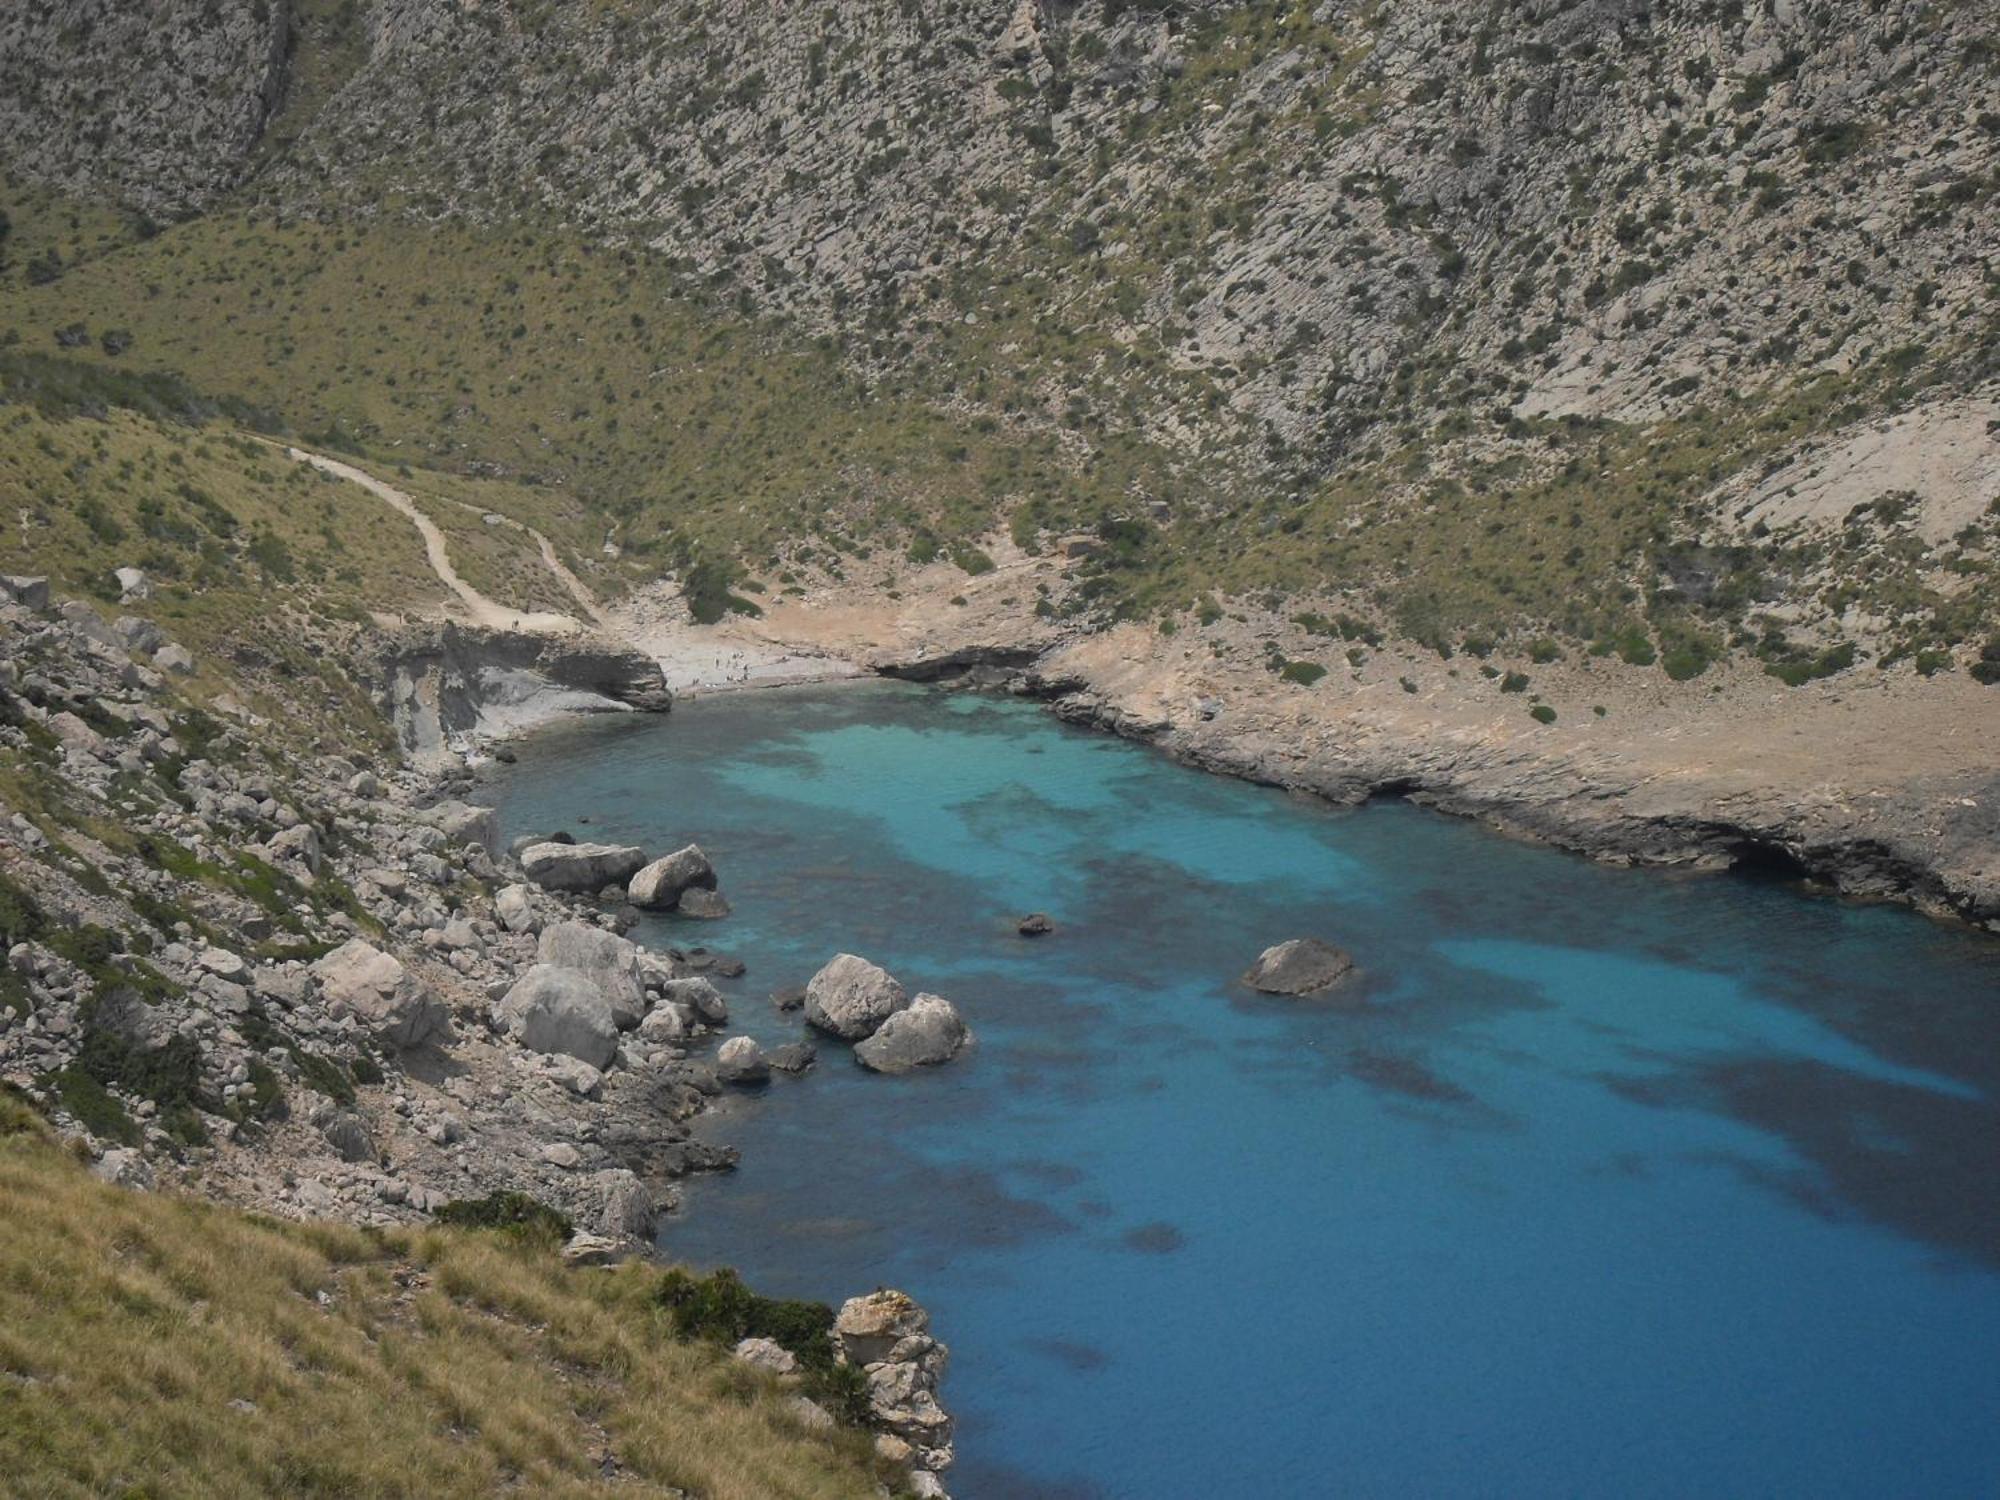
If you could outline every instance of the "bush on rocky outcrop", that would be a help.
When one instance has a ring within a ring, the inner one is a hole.
[[[870,1411],[866,1380],[859,1368],[839,1363],[833,1338],[834,1312],[827,1304],[798,1299],[773,1299],[750,1291],[734,1270],[725,1267],[703,1277],[675,1267],[663,1275],[655,1294],[656,1303],[668,1312],[679,1337],[732,1347],[749,1337],[768,1339],[796,1356],[804,1373],[806,1393],[841,1420],[853,1424],[865,1421]]]

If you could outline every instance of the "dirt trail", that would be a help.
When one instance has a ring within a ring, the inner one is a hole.
[[[562,560],[551,542],[539,529],[489,508],[466,501],[454,501],[458,505],[469,512],[497,520],[498,524],[526,534],[536,543],[546,568],[576,602],[587,617],[600,628],[609,628],[612,624],[612,618],[588,587]]]
[[[509,608],[480,593],[454,570],[442,532],[406,493],[349,464],[293,447],[285,448],[289,456],[356,484],[378,496],[412,523],[423,538],[429,563],[441,582],[456,595],[465,614],[473,625],[550,634],[569,634],[582,629],[580,621],[569,615],[551,612],[525,612]],[[555,558],[552,547],[540,534],[525,526],[540,544],[546,564],[594,618],[599,618],[596,606],[575,576]]]

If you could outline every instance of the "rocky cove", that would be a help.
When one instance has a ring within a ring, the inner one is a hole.
[[[732,1025],[770,1056],[816,1033],[818,1065],[725,1091],[693,1134],[741,1150],[737,1170],[683,1183],[683,1207],[659,1226],[669,1258],[741,1269],[780,1295],[826,1296],[830,1288],[886,1282],[919,1295],[954,1345],[955,1489],[964,1494],[1740,1492],[1790,1483],[1862,1494],[1911,1465],[1946,1486],[1991,1457],[1958,1419],[1990,1389],[1969,1331],[1994,1317],[1991,1165],[1969,1146],[1991,1126],[1996,1061],[1988,1034],[1995,956],[1984,936],[1879,906],[1804,898],[1783,884],[1681,877],[1574,859],[1419,809],[1381,802],[1351,810],[1199,774],[1115,738],[1064,726],[1039,705],[891,682],[695,698],[667,721],[600,720],[534,736],[493,782],[504,827],[532,831],[588,807],[592,839],[650,846],[694,836],[722,876],[733,915],[716,929],[753,961]],[[885,1078],[852,1065],[822,1032],[802,1030],[799,992],[828,952],[850,945],[910,988],[947,994],[977,1042],[947,1065]],[[681,930],[679,918],[647,915],[633,936]],[[1323,934],[1347,954],[1274,943]]]
[[[1149,1358],[1186,1375],[1186,1348],[1140,1353],[1128,1328],[1053,1288],[1148,1284],[1155,1299],[1190,1298],[1237,1233],[1297,1279],[1295,1231],[1334,1211],[1322,1182],[1275,1216],[1211,1186],[1220,1218],[1191,1226],[1124,1152],[1044,1140],[1123,1142],[1150,1129],[1192,1162],[1211,1152],[1141,1101],[1161,1089],[1196,1121],[1231,1112],[1260,1166],[1298,1120],[1256,1090],[1322,1054],[1308,1098],[1375,1133],[1379,1107],[1454,1133],[1527,1107],[1486,1086],[1447,1018],[1471,1004],[1464,964],[1506,992],[1557,978],[1476,945],[1601,903],[1606,872],[1409,813],[1389,841],[1497,874],[1457,895],[1399,870],[1364,824],[1239,783],[1249,779],[1354,796],[1380,782],[1327,780],[1296,753],[1229,744],[1256,720],[1257,698],[1204,698],[1149,718],[1118,680],[1062,674],[1073,645],[922,651],[869,666],[996,692],[942,695],[890,683],[696,699],[668,718],[658,651],[445,627],[377,637],[361,660],[406,761],[388,769],[290,747],[270,703],[227,694],[191,711],[172,683],[205,667],[150,622],[18,586],[5,607],[9,743],[60,776],[73,805],[63,827],[17,815],[7,830],[9,980],[24,999],[0,1034],[7,1078],[48,1101],[113,1181],[185,1189],[275,1214],[395,1225],[506,1192],[550,1205],[577,1227],[569,1253],[584,1264],[659,1245],[670,1259],[736,1264],[779,1292],[844,1302],[834,1333],[867,1376],[882,1449],[928,1491],[959,1446],[936,1395],[946,1356],[915,1304],[852,1296],[870,1284],[908,1285],[972,1340],[964,1494],[1177,1493],[1175,1444],[1158,1431],[1155,1463],[1075,1429],[1074,1415],[1101,1407],[1145,1433],[1181,1402],[1097,1372]],[[1826,1019],[1880,1059],[1789,1036],[1763,991],[1742,1020],[1680,970],[1611,978],[1606,994],[1692,991],[1736,1046],[1932,1099],[1908,1119],[1924,1161],[1915,1198],[1877,1193],[1871,1147],[1819,1135],[1846,1112],[1826,1102],[1762,1120],[1863,1216],[1980,1264],[1991,1237],[1949,1202],[1989,1191],[1937,1153],[1991,1107],[1982,1048],[1960,1063],[1910,1058],[1854,1017]],[[1977,1010],[1990,952],[1930,949],[1918,923],[1874,931],[1867,911],[1705,882],[1617,887],[1640,917],[1603,918],[1609,944],[1660,953],[1655,927],[1681,921],[1722,935],[1719,970],[1751,972],[1743,921],[1862,929],[1847,940],[1932,975],[1944,1037]],[[1394,931],[1355,944],[1360,968],[1328,992],[1261,1011],[1238,976],[1266,945],[1301,934],[1368,935],[1388,914]],[[1057,718],[1117,730],[1239,777],[1210,783],[1008,698],[1053,699]],[[1422,912],[1458,933],[1471,900],[1503,902],[1441,969]],[[1511,859],[1531,859],[1547,909],[1506,909]],[[1307,1442],[1261,1480],[1296,1487],[1332,1455]],[[1391,907],[1355,906],[1354,860],[1370,861]],[[1756,1105],[1689,1077],[1706,1107],[1757,1121]],[[754,1338],[742,1356],[782,1380],[797,1373]],[[116,810],[122,835],[101,841],[84,803]],[[1022,1092],[1029,1119],[1009,1123],[994,1088]],[[698,632],[700,649],[741,655],[748,643]],[[1031,1333],[1005,1333],[1035,1298]]]

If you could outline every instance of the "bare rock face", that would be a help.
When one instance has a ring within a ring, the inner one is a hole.
[[[515,884],[503,888],[497,893],[494,904],[496,918],[510,933],[525,933],[534,931],[537,921],[528,886]]]
[[[1287,996],[1302,996],[1320,992],[1333,986],[1355,970],[1354,960],[1345,951],[1314,938],[1290,940],[1266,949],[1249,971],[1242,976],[1242,982],[1263,993]]]
[[[411,1049],[444,1036],[448,1030],[448,1012],[395,957],[356,937],[316,961],[310,968],[320,982],[330,1012],[336,1016],[350,1015],[381,1043],[400,1049]]]
[[[610,999],[584,974],[574,969],[539,963],[529,968],[494,1008],[495,1024],[523,1045],[538,1052],[571,1056],[602,1070],[616,1055],[618,1032]]]
[[[726,998],[711,981],[700,975],[666,980],[658,986],[663,1003],[683,1007],[695,1018],[706,1025],[719,1026],[727,1023],[729,1012]]]
[[[717,882],[715,871],[704,852],[696,844],[690,844],[647,865],[630,878],[628,895],[633,904],[644,910],[671,910],[677,906],[685,892],[692,888],[715,889]]]
[[[49,582],[46,576],[0,575],[0,598],[35,612],[47,611],[50,604]]]
[[[647,1010],[638,948],[632,942],[591,924],[574,920],[555,923],[543,929],[538,942],[538,962],[577,971],[595,985],[610,1005],[614,1022],[622,1031],[637,1027]]]
[[[874,1425],[910,1446],[912,1467],[920,1472],[936,1472],[951,1465],[953,1420],[938,1402],[936,1391],[950,1358],[947,1346],[930,1336],[928,1314],[915,1300],[899,1290],[882,1289],[843,1303],[835,1321],[834,1340],[838,1357],[844,1363],[861,1368],[866,1378]]]
[[[742,1340],[734,1347],[733,1354],[736,1359],[757,1368],[781,1377],[796,1374],[799,1368],[798,1358],[771,1339],[751,1336]]]
[[[643,850],[635,846],[546,842],[528,846],[519,854],[523,870],[531,880],[549,890],[596,893],[608,885],[624,885],[646,864]]]
[[[420,815],[425,822],[444,833],[451,847],[475,845],[492,854],[497,848],[497,824],[493,808],[472,805],[459,800],[448,800],[437,804]]]
[[[941,1064],[954,1058],[972,1038],[968,1027],[950,1002],[935,994],[919,994],[907,1007],[890,1015],[873,1034],[855,1045],[855,1058],[864,1066],[879,1073],[903,1073],[920,1066]]]
[[[806,989],[805,1016],[812,1025],[853,1042],[871,1036],[886,1019],[909,1003],[904,987],[880,967],[854,954],[839,954],[813,976]]]

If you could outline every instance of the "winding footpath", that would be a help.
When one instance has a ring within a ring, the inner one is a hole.
[[[457,598],[471,624],[498,629],[509,629],[544,634],[571,634],[580,631],[584,625],[574,616],[553,612],[524,612],[502,605],[477,590],[457,573],[450,559],[443,534],[410,495],[349,464],[293,447],[284,449],[289,456],[355,484],[379,497],[413,524],[424,541],[428,561],[437,577]],[[533,529],[508,521],[531,534],[539,544],[545,564],[592,619],[601,620],[601,611],[575,576],[556,557],[546,538]]]

